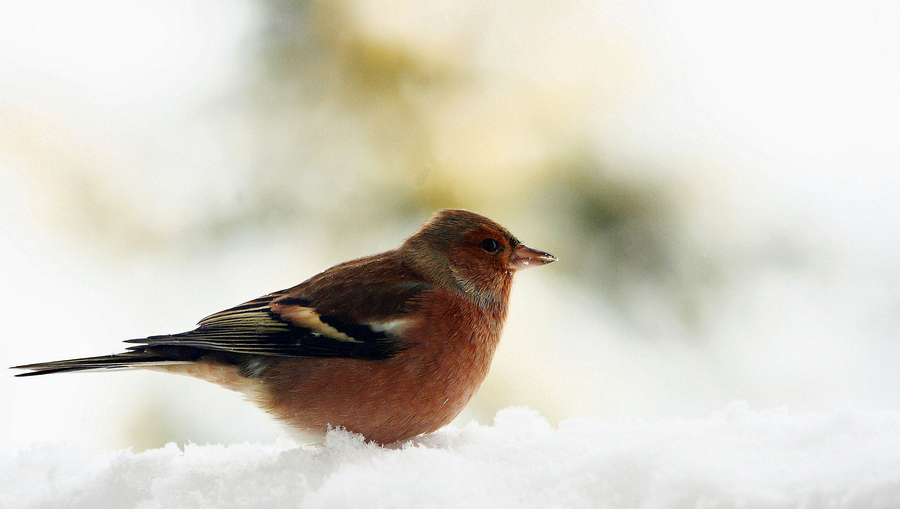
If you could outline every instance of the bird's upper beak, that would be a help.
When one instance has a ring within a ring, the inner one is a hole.
[[[557,260],[556,257],[550,254],[533,248],[523,244],[519,244],[514,248],[513,253],[510,259],[508,267],[511,270],[517,270],[544,265]]]

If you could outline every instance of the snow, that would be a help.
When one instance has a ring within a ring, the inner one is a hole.
[[[278,444],[188,445],[182,451],[174,444],[136,454],[129,451],[98,453],[63,444],[41,444],[0,458],[0,508],[48,507],[233,508],[248,507],[609,507],[673,508],[684,507],[851,507],[884,508],[900,506],[900,412],[851,410],[796,415],[785,410],[751,410],[746,403],[736,401],[705,419],[606,422],[595,419],[568,419],[553,428],[535,411],[514,407],[498,412],[493,427],[472,423],[462,429],[446,429],[391,449],[365,443],[359,436],[339,430],[330,432],[323,446],[300,446],[285,442]]]

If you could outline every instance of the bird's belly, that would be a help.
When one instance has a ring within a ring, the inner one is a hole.
[[[300,430],[322,434],[330,427],[339,427],[362,434],[367,440],[382,443],[390,443],[434,431],[447,424],[465,407],[486,375],[487,369],[472,369],[471,363],[464,369],[442,360],[441,364],[425,358],[411,358],[403,353],[393,358],[379,361],[348,359],[302,359],[287,361],[273,368],[263,377],[268,397],[267,410]]]

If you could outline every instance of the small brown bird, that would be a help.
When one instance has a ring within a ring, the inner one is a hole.
[[[32,370],[22,376],[72,371],[120,368],[143,368],[193,376],[241,392],[276,417],[305,432],[324,434],[330,425],[362,434],[369,441],[386,444],[434,431],[449,423],[474,395],[487,374],[505,320],[513,274],[520,269],[543,265],[557,260],[553,255],[525,246],[500,225],[481,215],[463,210],[441,210],[396,249],[336,265],[294,287],[269,294],[204,318],[193,331],[126,341],[136,345],[119,354],[25,365],[14,368]]]

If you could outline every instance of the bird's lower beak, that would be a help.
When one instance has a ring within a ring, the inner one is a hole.
[[[519,244],[514,248],[513,253],[508,266],[509,270],[519,270],[531,267],[535,267],[547,264],[557,260],[556,257],[550,254],[533,248],[523,244]]]

